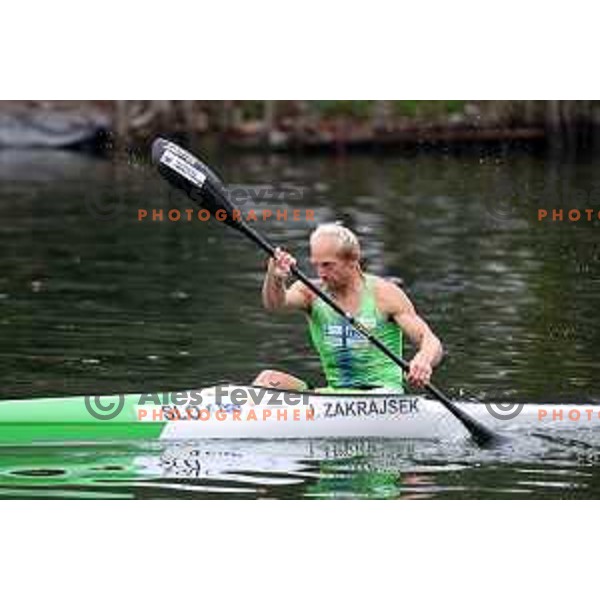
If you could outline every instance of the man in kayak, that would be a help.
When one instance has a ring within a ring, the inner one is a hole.
[[[403,332],[409,337],[418,349],[411,361],[408,382],[415,387],[421,387],[429,382],[433,369],[441,360],[443,351],[441,343],[424,320],[417,314],[409,298],[400,288],[386,279],[363,272],[360,265],[360,245],[354,233],[339,224],[326,224],[318,227],[312,234],[310,240],[310,260],[318,275],[322,287],[344,311],[353,315],[392,351],[401,356]],[[287,286],[291,266],[297,263],[292,256],[278,248],[274,257],[269,260],[262,291],[263,304],[268,311],[301,310],[307,314],[311,339],[319,355],[327,379],[328,389],[376,389],[403,390],[403,370],[366,340],[327,304],[299,281]],[[307,390],[306,383],[290,374],[273,370],[265,370],[253,381],[254,385],[291,390]]]

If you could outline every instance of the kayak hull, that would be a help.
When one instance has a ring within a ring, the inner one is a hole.
[[[413,396],[379,390],[372,392],[342,392],[334,394],[298,393],[283,397],[280,390],[247,386],[230,385],[175,393],[131,394],[23,400],[0,401],[0,445],[138,440],[250,439],[307,438],[392,438],[453,440],[469,437],[465,427],[437,401],[420,396]],[[503,431],[515,424],[537,424],[557,409],[557,405],[525,405],[513,419],[495,417],[485,404],[459,401],[460,409],[494,430]],[[600,422],[599,405],[582,405],[576,408],[585,417],[585,409]],[[569,405],[562,405],[566,412],[560,424],[570,419]],[[245,394],[246,400],[241,403],[235,400],[235,394]]]
[[[462,426],[436,402],[424,398],[389,392],[346,392],[333,394],[301,393],[284,396],[280,390],[246,386],[224,386],[176,393],[132,394],[0,401],[0,444],[17,444],[130,440],[282,438],[372,437],[431,438],[456,433],[463,436]],[[237,404],[231,399],[235,392],[250,394],[246,402]]]

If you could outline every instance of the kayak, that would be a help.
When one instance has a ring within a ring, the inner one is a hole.
[[[0,401],[0,445],[47,443],[119,441],[124,440],[154,440],[320,438],[351,438],[460,439],[469,434],[462,424],[437,400],[385,390],[363,391],[338,391],[334,393],[292,392],[254,386],[225,385],[193,390],[170,392],[14,400]],[[514,414],[502,413],[505,404],[492,405],[474,402],[457,402],[462,411],[484,423],[493,430],[501,432],[515,424],[579,424],[592,421],[600,424],[600,405],[553,405],[547,404],[513,405]]]

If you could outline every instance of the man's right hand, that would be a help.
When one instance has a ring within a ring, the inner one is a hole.
[[[278,280],[284,281],[291,275],[291,267],[296,265],[296,259],[291,255],[280,248],[276,247],[274,257],[269,259],[268,268],[268,274]]]

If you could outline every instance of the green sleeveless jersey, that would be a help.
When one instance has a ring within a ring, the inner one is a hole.
[[[313,301],[308,317],[311,340],[320,358],[330,388],[350,388],[383,387],[403,391],[403,370],[371,344],[326,303],[318,297]],[[360,305],[355,317],[393,352],[400,356],[402,352],[402,331],[396,323],[389,320],[377,308],[375,298],[375,276],[365,275]]]

